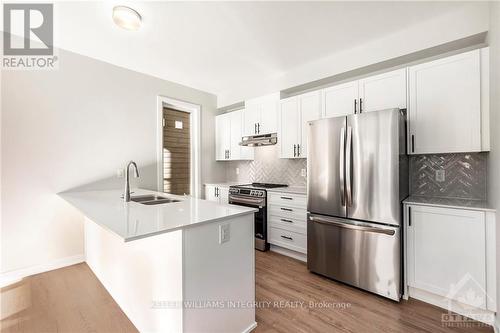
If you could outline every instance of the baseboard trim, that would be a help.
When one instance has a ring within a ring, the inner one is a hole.
[[[241,333],[249,333],[254,330],[257,326],[257,322],[255,322],[252,324]]]
[[[47,263],[42,264],[11,271],[6,272],[0,274],[0,287],[4,287],[10,285],[19,281],[26,277],[37,274],[69,266],[80,263],[85,261],[85,256],[82,254],[69,257],[54,260]]]
[[[283,255],[288,256],[301,261],[306,262],[307,262],[307,255],[299,252],[288,249],[275,245],[271,244],[270,247],[270,251],[272,251]]]
[[[408,290],[409,298],[413,298],[436,306],[442,308],[445,312],[450,310],[455,313],[474,319],[489,325],[493,326],[497,333],[497,327],[498,319],[493,311],[480,309],[475,309],[474,312],[477,316],[477,318],[471,317],[470,312],[464,311],[457,301],[447,300],[446,298],[420,289],[409,287]],[[490,321],[485,319],[493,317],[495,317]]]

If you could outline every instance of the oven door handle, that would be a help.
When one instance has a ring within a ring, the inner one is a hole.
[[[231,196],[230,195],[229,200],[231,203],[237,203],[252,204],[261,207],[265,206],[265,200],[263,199],[253,199],[237,196]]]

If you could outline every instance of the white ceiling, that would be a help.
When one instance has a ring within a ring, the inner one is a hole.
[[[55,8],[55,43],[62,48],[144,73],[216,94],[226,93],[243,82],[256,84],[341,50],[351,48],[394,32],[455,10],[464,4],[455,2],[226,2],[155,2],[106,1],[102,2],[59,2]],[[143,26],[139,31],[133,32],[120,29],[113,24],[111,17],[111,8],[118,4],[130,5],[143,16]]]

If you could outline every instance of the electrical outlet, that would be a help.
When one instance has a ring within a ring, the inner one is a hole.
[[[122,168],[120,168],[116,170],[116,174],[117,178],[123,178],[124,176],[124,169]]]
[[[306,169],[301,169],[301,175],[302,177],[306,177]]]
[[[238,167],[235,169],[236,175],[239,175],[239,171],[240,171]]]
[[[221,244],[229,241],[230,239],[230,225],[228,224],[222,224],[224,225],[219,225],[219,244]]]
[[[440,170],[436,170],[435,180],[438,182],[444,182],[445,180],[445,170],[441,169]]]

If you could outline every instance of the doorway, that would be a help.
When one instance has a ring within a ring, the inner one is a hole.
[[[163,110],[163,192],[178,195],[190,195],[190,172],[191,168],[190,161],[191,142],[190,135],[190,114],[186,112],[164,107]]]
[[[201,193],[200,168],[200,115],[201,107],[198,105],[162,96],[158,96],[157,111],[158,118],[157,137],[157,152],[158,191],[178,195],[188,195],[199,198]]]

